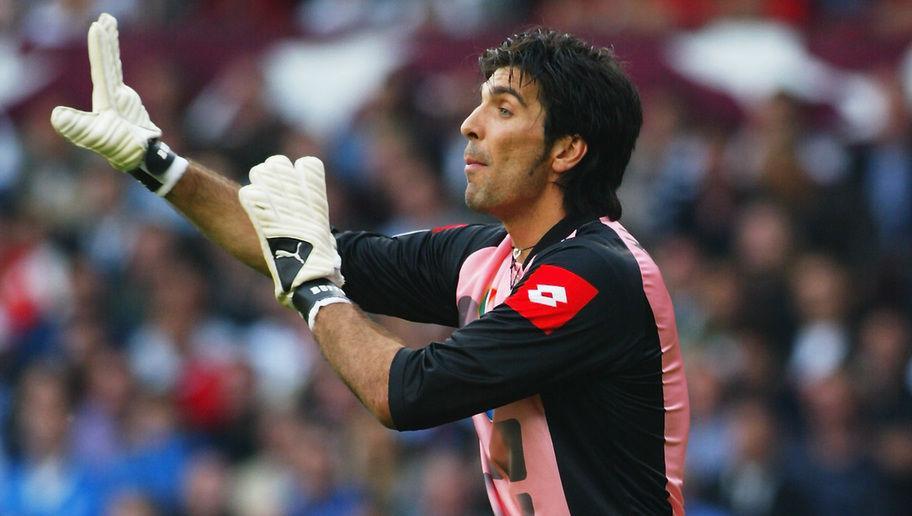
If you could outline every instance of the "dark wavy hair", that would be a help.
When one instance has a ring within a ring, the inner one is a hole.
[[[614,221],[621,217],[622,209],[617,193],[642,124],[642,112],[638,93],[611,50],[594,46],[570,34],[542,28],[534,28],[511,36],[498,46],[485,50],[478,60],[482,73],[487,80],[498,68],[511,67],[519,69],[521,82],[528,76],[538,85],[540,102],[545,110],[544,132],[546,147],[562,136],[579,135],[588,145],[587,153],[575,167],[561,175],[558,183],[564,193],[564,207],[568,215],[607,215]]]

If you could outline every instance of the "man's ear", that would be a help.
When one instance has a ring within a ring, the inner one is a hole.
[[[552,162],[552,170],[558,174],[562,174],[573,168],[583,159],[587,152],[588,148],[587,142],[580,135],[568,135],[558,138],[554,143],[551,150]]]

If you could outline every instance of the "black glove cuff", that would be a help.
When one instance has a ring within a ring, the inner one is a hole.
[[[164,184],[164,174],[173,163],[176,158],[176,154],[171,151],[167,144],[156,138],[149,141],[143,160],[139,168],[129,171],[130,175],[139,181],[148,189],[153,192],[157,192]]]
[[[127,172],[153,193],[158,191],[162,187],[163,183],[157,180],[157,179],[140,168],[131,170]]]
[[[139,168],[128,172],[135,178],[141,182],[144,186],[158,195],[164,197],[171,190],[187,169],[188,161],[174,153],[165,143],[158,139],[151,139],[148,144],[143,161]]]
[[[315,320],[316,314],[320,308],[329,304],[337,303],[341,302],[346,303],[350,303],[343,290],[326,278],[320,278],[303,283],[297,288],[292,297],[292,303],[312,329]]]
[[[174,162],[177,156],[170,148],[167,144],[158,139],[151,139],[148,144],[143,162],[141,166],[142,170],[146,172],[159,181],[160,184],[164,183],[164,175]]]

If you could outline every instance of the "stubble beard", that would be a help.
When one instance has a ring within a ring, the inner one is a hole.
[[[480,187],[477,183],[473,193],[471,184],[467,184],[464,197],[466,206],[474,211],[491,215],[502,220],[504,214],[515,209],[514,205],[535,197],[544,188],[546,173],[540,169],[547,157],[547,150],[545,149],[535,162],[531,165],[525,174],[521,174],[516,181],[506,185],[502,184],[492,186],[490,182]],[[520,194],[511,204],[507,202],[511,192]]]
[[[465,203],[468,208],[476,212],[482,213],[486,213],[484,208],[485,204],[484,202],[485,192],[477,186],[473,189],[473,186],[470,182],[466,187],[464,198]]]

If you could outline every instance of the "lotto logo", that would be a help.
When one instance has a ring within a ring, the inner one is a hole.
[[[539,329],[548,334],[568,323],[598,294],[597,289],[585,279],[571,271],[555,265],[542,265],[531,274],[520,288],[504,302]]]
[[[531,302],[557,308],[557,303],[567,303],[567,293],[565,288],[558,286],[543,284],[539,284],[536,289],[528,291],[528,297]]]

